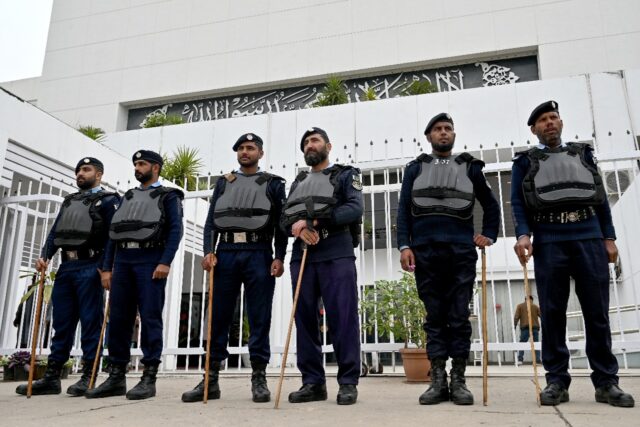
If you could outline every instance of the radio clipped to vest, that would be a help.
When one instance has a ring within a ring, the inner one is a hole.
[[[104,221],[100,212],[100,208],[103,198],[114,195],[115,193],[103,191],[87,195],[86,193],[74,193],[66,196],[63,202],[60,215],[54,231],[54,244],[64,249],[68,248],[91,247],[92,245],[99,246],[104,244],[104,236],[106,231]]]
[[[466,220],[472,217],[475,200],[473,184],[468,175],[469,166],[474,162],[484,163],[467,153],[463,153],[455,157],[439,158],[427,154],[423,154],[416,159],[420,162],[420,173],[413,182],[412,195],[412,212],[413,216],[436,215],[450,216]]]
[[[268,189],[271,179],[283,179],[274,175],[263,173],[248,176],[235,173],[231,173],[224,176],[224,188],[216,201],[214,211],[214,223],[217,229],[224,230],[237,230],[253,232],[262,230],[270,224],[272,203]]]
[[[557,152],[547,152],[535,147],[522,153],[527,156],[530,162],[530,167],[525,176],[522,185],[525,202],[528,208],[537,211],[553,210],[560,208],[570,208],[578,206],[595,206],[603,203],[606,195],[602,179],[596,167],[586,161],[586,151],[592,149],[587,144],[577,143],[568,143]]]
[[[112,219],[109,235],[112,240],[118,242],[143,242],[160,241],[162,229],[165,219],[165,214],[163,200],[170,192],[176,192],[181,199],[184,197],[182,190],[162,186],[143,190],[138,188],[128,190],[123,197],[120,208],[116,211]]]

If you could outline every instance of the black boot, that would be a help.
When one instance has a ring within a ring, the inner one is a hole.
[[[351,405],[356,403],[358,395],[357,386],[352,384],[341,384],[339,387],[339,391],[337,395],[337,405]]]
[[[540,401],[541,405],[550,406],[554,406],[569,401],[569,394],[567,388],[562,385],[558,383],[549,383],[541,393],[540,396]]]
[[[327,399],[327,393],[325,384],[304,384],[298,391],[290,393],[288,399],[290,403],[301,403],[315,401],[322,401]]]
[[[155,385],[156,381],[156,377],[158,370],[158,366],[145,366],[139,383],[126,393],[126,398],[129,400],[141,400],[150,398],[156,395],[156,389]]]
[[[607,403],[613,406],[620,407],[634,407],[635,402],[632,395],[621,390],[617,384],[610,384],[596,388],[595,398],[597,402],[603,403]]]
[[[66,392],[70,395],[76,397],[83,396],[88,389],[90,383],[93,366],[93,361],[83,360],[82,375],[80,379],[74,384],[68,387]]]
[[[208,399],[219,399],[221,394],[218,381],[220,366],[219,362],[213,362],[210,367],[209,374]],[[203,376],[203,380],[193,389],[182,394],[182,402],[200,402],[204,400],[204,374]]]
[[[270,392],[267,386],[266,373],[266,363],[258,363],[252,361],[251,363],[253,371],[251,379],[252,387],[252,398],[253,402],[270,402]]]
[[[126,391],[126,367],[123,365],[110,365],[108,378],[98,387],[86,391],[84,395],[87,398],[100,398],[125,395]]]
[[[447,380],[447,374],[445,368],[446,360],[441,358],[432,359],[431,372],[431,378],[432,382],[430,387],[419,397],[419,403],[423,405],[428,405],[437,404],[449,400],[449,392]]]
[[[32,395],[61,394],[61,384],[60,379],[62,367],[61,363],[54,361],[49,361],[43,378],[37,380],[32,383]],[[16,389],[16,394],[26,395],[28,386],[27,384],[21,384]]]
[[[451,401],[457,405],[473,405],[474,401],[473,395],[466,386],[465,376],[466,364],[466,359],[462,358],[454,358],[452,361],[452,368],[450,372],[451,377],[450,390]]]

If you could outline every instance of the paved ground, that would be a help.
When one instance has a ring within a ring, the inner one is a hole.
[[[558,407],[540,407],[536,406],[533,381],[521,369],[514,372],[504,370],[489,379],[489,406],[482,406],[482,380],[473,369],[468,383],[476,398],[476,405],[464,407],[446,403],[430,407],[418,405],[418,397],[429,384],[406,384],[402,376],[369,376],[361,380],[358,403],[353,406],[338,406],[335,402],[337,387],[334,377],[328,381],[329,401],[291,405],[287,400],[287,394],[300,386],[300,377],[287,377],[284,382],[280,410],[273,410],[273,402],[259,405],[250,401],[249,374],[223,374],[221,379],[222,399],[211,401],[206,405],[199,403],[184,404],[180,400],[181,393],[199,382],[200,376],[166,376],[158,379],[158,394],[155,398],[143,401],[128,401],[123,397],[90,400],[83,398],[73,398],[63,394],[56,396],[35,396],[30,399],[14,394],[15,382],[0,382],[0,426],[159,426],[163,425],[262,426],[326,426],[335,427],[344,425],[389,426],[399,423],[409,426],[426,425],[559,426],[623,426],[640,425],[640,407],[629,409],[614,408],[604,404],[595,403],[589,378],[583,375],[574,379],[571,389],[571,401]],[[640,398],[640,375],[621,378],[621,384],[625,390]],[[277,376],[269,374],[269,384],[273,396],[276,390]],[[63,381],[63,391],[76,380],[76,376]],[[129,388],[136,383],[138,375],[129,375],[128,381]]]

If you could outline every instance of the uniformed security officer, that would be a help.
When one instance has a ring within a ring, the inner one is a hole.
[[[62,262],[57,271],[52,294],[54,336],[52,340],[46,373],[42,379],[34,382],[32,386],[32,394],[59,394],[61,390],[60,375],[64,364],[69,358],[79,320],[81,325],[81,340],[83,355],[83,373],[79,381],[69,387],[66,392],[73,396],[83,396],[88,387],[99,340],[103,315],[103,291],[98,270],[102,265],[110,222],[120,200],[117,194],[105,191],[100,185],[104,170],[103,162],[95,158],[87,156],[78,162],[75,171],[77,185],[80,191],[66,196],[35,267],[41,271],[46,270],[49,261],[60,247]],[[27,385],[21,385],[15,390],[19,394],[27,394]]]
[[[132,155],[136,179],[141,183],[140,187],[128,190],[122,200],[122,204],[114,216],[111,225],[102,276],[104,288],[111,289],[111,310],[108,342],[110,369],[109,377],[98,387],[87,392],[85,397],[96,398],[126,394],[127,399],[134,400],[145,399],[156,395],[155,383],[163,345],[163,325],[162,312],[164,304],[166,283],[171,263],[178,248],[182,235],[182,202],[183,194],[180,190],[163,186],[158,181],[163,162],[162,158],[157,152],[141,150]],[[137,312],[139,312],[141,325],[141,345],[144,368],[141,380],[134,388],[126,392],[126,369],[130,359],[130,342]]]
[[[452,155],[456,135],[452,118],[448,113],[440,113],[429,120],[424,133],[433,150],[431,154],[423,154],[407,165],[402,183],[397,220],[397,239],[402,270],[415,272],[417,288],[428,314],[424,326],[427,335],[427,352],[432,364],[432,385],[419,398],[420,404],[436,404],[450,399],[455,405],[473,405],[473,395],[465,386],[465,369],[469,354],[472,329],[469,319],[469,305],[475,280],[477,255],[475,246],[483,248],[494,243],[497,238],[500,218],[499,206],[482,172],[484,163],[467,153]],[[476,197],[483,208],[483,222],[481,234],[474,234],[473,209]],[[446,360],[452,357],[451,384],[447,385]]]
[[[230,329],[242,282],[245,286],[246,306],[250,334],[248,344],[252,368],[252,401],[257,402],[269,402],[270,396],[266,379],[266,367],[270,358],[269,336],[275,279],[284,273],[283,263],[288,239],[279,226],[284,201],[286,197],[283,178],[261,171],[258,164],[263,155],[263,140],[254,133],[248,133],[240,136],[233,146],[240,168],[219,178],[216,184],[205,225],[203,242],[204,256],[202,266],[207,272],[215,266],[215,283],[212,314],[211,361],[209,376],[208,399],[218,399],[220,395],[218,376],[221,362],[228,357],[227,347]],[[204,396],[204,380],[192,390],[183,393],[182,398],[184,402],[202,401]],[[215,255],[212,243],[218,242]],[[275,238],[275,258],[272,247]]]
[[[608,262],[615,262],[618,253],[615,243],[615,234],[610,209],[601,177],[595,164],[591,147],[587,144],[562,142],[561,135],[563,126],[557,102],[549,101],[535,107],[527,123],[540,142],[538,146],[517,154],[512,168],[512,184],[511,199],[517,242],[514,248],[523,266],[531,255],[535,255],[534,269],[542,319],[542,360],[546,371],[547,386],[540,396],[542,405],[556,405],[569,400],[568,390],[571,380],[568,370],[569,354],[566,344],[566,314],[570,285],[570,277],[574,277],[576,293],[581,305],[585,324],[587,358],[592,369],[591,379],[596,389],[595,401],[623,407],[634,407],[634,399],[618,387],[618,363],[611,349],[611,336],[608,313],[609,305],[609,285]],[[534,235],[535,244],[530,243]]]
[[[363,213],[362,187],[358,169],[346,165],[330,164],[328,157],[331,147],[327,132],[317,127],[312,127],[303,134],[300,144],[307,165],[312,167],[310,172],[301,172],[292,184],[283,215],[283,227],[295,238],[290,267],[294,290],[300,269],[304,243],[309,247],[295,317],[297,332],[297,363],[302,375],[303,387],[289,395],[289,401],[293,403],[326,400],[327,396],[322,358],[319,324],[319,299],[322,298],[326,313],[328,326],[339,368],[337,378],[340,387],[336,402],[341,405],[355,404],[357,399],[357,387],[360,371],[360,352],[358,303],[354,249],[360,237],[356,235]]]

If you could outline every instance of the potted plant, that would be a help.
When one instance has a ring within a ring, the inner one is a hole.
[[[9,356],[4,371],[4,381],[23,381],[28,380],[28,372],[30,361],[30,352],[26,351],[18,351]]]
[[[18,351],[6,358],[6,365],[4,368],[4,375],[3,377],[4,381],[24,381],[28,380],[30,365],[31,353],[27,351]],[[47,356],[42,357],[38,356],[36,359],[35,369],[33,379],[36,380],[43,377],[47,366]]]
[[[390,337],[392,334],[396,341],[404,341],[404,346],[400,351],[402,356],[405,373],[408,382],[422,382],[430,380],[430,363],[427,356],[426,347],[426,334],[423,328],[426,312],[424,305],[419,298],[414,275],[405,272],[400,280],[394,281],[381,280],[366,288],[361,303],[361,311],[365,314],[364,326],[369,332],[377,327],[378,335]]]
[[[45,372],[48,365],[48,356],[37,356],[36,363],[36,371],[34,374],[34,379],[41,378],[43,377]],[[61,371],[61,379],[67,379],[72,370],[74,362],[74,358],[69,358],[63,365]]]
[[[8,374],[8,367],[7,369],[8,362],[8,358],[5,356],[0,355],[0,368],[4,369],[3,370],[3,380],[6,380],[6,378]]]
[[[69,375],[72,371],[74,360],[75,359],[71,358],[64,363],[61,375],[61,379],[67,379]]]

